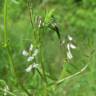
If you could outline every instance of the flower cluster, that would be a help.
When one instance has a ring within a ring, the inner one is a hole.
[[[72,49],[76,49],[76,47],[72,42],[73,38],[69,35],[68,36],[68,42],[66,46],[67,46],[67,57],[70,61],[73,57],[72,52],[71,53]],[[63,39],[62,44],[62,45],[66,43],[65,42]]]
[[[38,53],[38,49],[35,49],[33,48],[33,44],[30,44],[29,50],[27,51],[25,50],[22,51],[22,54],[23,56],[27,57],[27,62],[33,62],[32,64],[29,65],[25,70],[26,72],[30,72],[32,69],[36,69],[38,67],[38,64],[36,64],[36,62],[35,62],[35,57],[37,56]],[[34,61],[34,62],[33,62]]]
[[[67,44],[67,57],[68,59],[72,59],[73,57],[71,50],[72,49],[76,49],[76,46],[73,44],[72,43],[73,38],[72,37],[68,35],[68,38],[69,42]]]

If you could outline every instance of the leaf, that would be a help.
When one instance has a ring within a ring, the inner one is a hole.
[[[52,10],[48,11],[45,17],[45,23],[48,23],[49,22],[51,17],[53,14],[55,10],[56,9],[50,9]]]

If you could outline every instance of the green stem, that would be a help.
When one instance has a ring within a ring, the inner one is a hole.
[[[10,54],[10,49],[8,45],[7,47],[7,51],[9,62],[10,65],[9,66],[11,73],[11,74],[14,78],[15,74],[14,65],[12,60],[12,56]]]
[[[13,59],[11,53],[10,47],[8,45],[7,48],[8,53],[9,63],[11,65],[9,65],[12,76],[15,78],[16,82],[22,89],[28,96],[32,96],[28,91],[23,85],[24,84],[20,83],[20,80],[19,80],[15,70],[14,65]]]
[[[10,66],[9,64],[10,71],[12,76],[16,78],[15,79],[18,84],[24,91],[28,96],[33,96],[26,90],[28,89],[25,89],[23,85],[20,83],[19,84],[19,79],[18,78],[15,70],[14,67],[13,59],[11,54],[10,45],[6,43],[8,43],[7,40],[7,0],[5,0],[4,3],[4,46],[7,50],[7,51],[9,62]]]
[[[79,71],[69,76],[57,81],[56,84],[57,85],[58,85],[65,81],[66,80],[68,80],[75,77],[76,76],[80,74],[87,69],[88,65],[89,64],[86,65]]]
[[[32,4],[30,0],[27,0],[27,2],[29,14],[30,22],[33,29],[34,27],[32,16],[33,15]],[[36,40],[36,35],[35,31],[33,31],[34,39],[35,40]],[[36,43],[37,42],[35,42],[35,43]]]
[[[31,1],[29,0],[27,0],[29,12],[30,20],[32,27],[35,25],[33,25],[32,16],[32,12],[31,5]]]
[[[39,44],[40,48],[39,46],[40,50],[40,56],[41,64],[43,75],[43,77],[47,85],[47,80],[45,71],[44,62],[44,55],[43,57],[44,53],[43,55],[42,45],[43,41],[42,40],[43,36],[42,38],[42,32],[39,32],[38,36],[39,34]],[[44,29],[43,27],[43,31],[44,33]]]
[[[8,46],[7,45],[7,0],[5,0],[4,3],[4,47]]]

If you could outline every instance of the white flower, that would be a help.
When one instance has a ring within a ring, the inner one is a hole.
[[[29,56],[27,59],[28,62],[32,61],[34,58],[33,56]]]
[[[35,49],[35,50],[32,56],[35,57],[38,53],[38,49]]]
[[[68,59],[72,59],[73,57],[71,50],[74,49],[76,49],[76,46],[74,44],[73,45],[71,41],[74,39],[69,35],[68,36],[69,43],[67,43],[67,57]]]
[[[29,65],[25,70],[26,72],[30,72],[32,69],[32,65]]]
[[[25,50],[23,50],[22,55],[24,56],[28,56],[30,54]]]
[[[74,39],[69,35],[68,34],[68,39],[71,41]]]
[[[67,47],[68,51],[70,51],[70,44],[68,42]]]
[[[33,69],[38,67],[38,64],[34,64],[36,63],[30,65],[24,70],[27,72],[29,72]]]
[[[42,21],[40,19],[38,26],[40,29],[42,22]]]
[[[71,43],[68,43],[67,46],[67,50],[68,50],[67,54],[67,58],[70,59],[74,58],[73,57],[71,51],[71,49],[76,49],[76,46]]]
[[[72,44],[70,44],[70,48],[75,49],[76,49],[76,46]]]
[[[7,92],[9,91],[9,88],[7,84],[4,88],[4,96],[7,96]]]
[[[33,68],[37,68],[39,64],[35,64],[35,62],[32,66]]]
[[[68,51],[67,53],[67,57],[68,59],[72,59],[73,57],[71,51]]]
[[[33,45],[31,43],[29,50],[30,51],[34,50],[33,49]]]

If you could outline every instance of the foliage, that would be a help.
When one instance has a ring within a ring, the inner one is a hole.
[[[39,1],[33,0],[0,0],[0,96],[96,96],[96,85],[95,87],[96,78],[95,74],[96,74],[95,66],[96,60],[96,52],[95,50],[96,46],[95,42],[96,36],[96,29],[95,25],[96,19],[96,0],[37,0]],[[36,49],[38,51],[36,54]],[[22,54],[23,51],[23,56]]]

